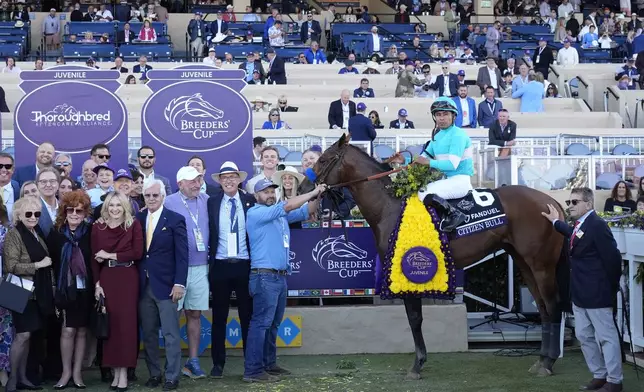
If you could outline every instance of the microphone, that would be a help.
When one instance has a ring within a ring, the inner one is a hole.
[[[315,183],[317,179],[317,175],[312,168],[307,168],[304,173],[307,178],[313,183]]]

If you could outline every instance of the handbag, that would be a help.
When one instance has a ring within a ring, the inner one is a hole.
[[[101,295],[97,301],[95,310],[92,315],[94,315],[92,324],[96,338],[104,340],[109,338],[109,315],[106,310],[105,303],[105,298]]]
[[[22,314],[26,307],[28,302],[32,297],[33,283],[27,280],[27,282],[31,283],[31,289],[25,287],[25,283],[21,277],[12,274],[8,274],[4,279],[0,280],[0,307],[5,308],[17,313]]]

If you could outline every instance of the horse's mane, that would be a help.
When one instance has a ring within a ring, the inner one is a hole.
[[[382,166],[382,164],[375,159],[360,148],[356,146],[349,144],[346,146],[358,152],[367,159],[367,160],[373,164],[378,168],[378,172],[381,173],[385,171],[385,170]]]

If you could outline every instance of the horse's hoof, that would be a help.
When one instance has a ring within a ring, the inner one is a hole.
[[[531,374],[536,374],[542,366],[542,362],[539,358],[529,369],[528,372]]]
[[[409,371],[406,376],[406,379],[409,380],[417,380],[421,379],[421,377],[420,373],[412,371]]]
[[[537,376],[540,377],[547,377],[552,376],[552,372],[551,370],[541,366],[537,372]]]

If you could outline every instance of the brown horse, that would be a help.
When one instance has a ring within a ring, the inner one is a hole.
[[[554,364],[560,353],[560,325],[562,312],[567,306],[569,297],[567,293],[569,269],[564,239],[541,214],[548,204],[556,205],[563,217],[563,212],[557,202],[548,195],[524,186],[505,186],[496,191],[507,216],[508,224],[497,228],[452,241],[452,254],[457,268],[461,269],[470,265],[495,251],[503,249],[512,256],[538,306],[542,322],[542,341],[539,360],[530,368],[530,372],[550,376]],[[384,260],[390,235],[394,230],[401,208],[401,200],[392,196],[385,186],[392,184],[388,175],[371,181],[366,178],[385,172],[383,166],[358,148],[349,144],[344,134],[338,141],[322,154],[313,169],[317,176],[316,182],[330,185],[346,183],[357,205],[374,232],[380,259]],[[422,319],[421,298],[405,298],[404,302],[415,345],[415,361],[407,376],[411,378],[420,378],[420,371],[426,359],[426,349],[421,327]]]

